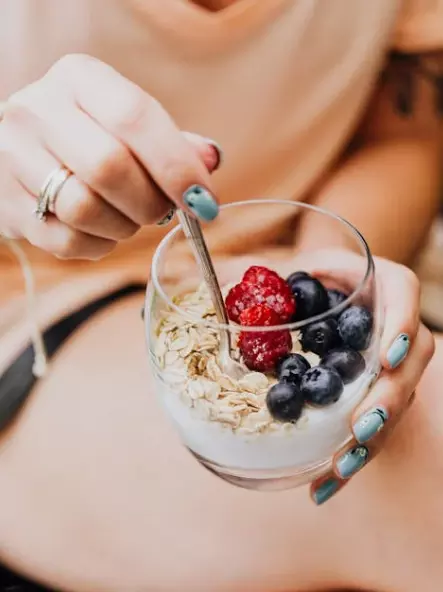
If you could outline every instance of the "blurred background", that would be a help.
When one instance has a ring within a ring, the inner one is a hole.
[[[436,330],[443,330],[443,197],[442,200],[442,205],[438,216],[433,225],[426,245],[424,249],[418,257],[416,264],[415,269],[422,283],[422,315],[428,326]],[[442,175],[443,173],[443,162],[442,164]]]

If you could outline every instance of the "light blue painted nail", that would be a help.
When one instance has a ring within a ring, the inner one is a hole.
[[[358,446],[346,452],[338,461],[336,465],[338,473],[341,478],[346,479],[350,477],[360,470],[367,462],[369,453],[368,449],[364,446]]]
[[[184,201],[186,204],[196,216],[205,221],[213,221],[217,216],[219,211],[219,207],[214,198],[207,189],[199,185],[193,185],[187,189],[183,196]]]
[[[366,413],[360,417],[358,421],[354,424],[353,429],[355,437],[359,443],[364,443],[370,440],[379,432],[383,429],[384,425],[388,418],[388,413],[384,408],[378,407]]]
[[[395,340],[389,349],[387,353],[387,360],[391,368],[393,369],[399,366],[407,356],[410,346],[410,340],[407,334],[401,333]]]
[[[316,505],[321,505],[327,501],[336,493],[339,488],[340,482],[334,478],[330,478],[324,482],[314,491],[313,496],[314,501]]]

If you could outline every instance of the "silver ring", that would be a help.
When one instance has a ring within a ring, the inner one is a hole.
[[[63,166],[53,171],[48,177],[42,187],[38,195],[37,206],[34,212],[37,218],[41,221],[45,221],[48,213],[55,213],[55,202],[61,190],[65,183],[72,174],[73,173]]]

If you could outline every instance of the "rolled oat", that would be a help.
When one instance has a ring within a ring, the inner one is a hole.
[[[214,309],[205,285],[193,292],[174,297],[174,303],[190,314],[215,323],[213,326],[180,315],[174,310],[165,311],[160,318],[156,329],[157,341],[155,348],[155,354],[161,379],[177,391],[183,403],[193,410],[197,417],[219,423],[240,434],[251,435],[266,431],[289,430],[287,425],[276,423],[270,415],[266,405],[266,395],[269,388],[275,383],[276,379],[259,372],[250,372],[238,381],[223,373],[217,359],[219,340]],[[293,332],[293,351],[300,351],[299,333]],[[240,359],[238,349],[233,353]],[[298,429],[294,426],[290,425],[290,429]]]

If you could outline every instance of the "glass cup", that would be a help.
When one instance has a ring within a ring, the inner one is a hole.
[[[373,260],[364,238],[350,223],[331,213],[308,204],[270,199],[262,199],[225,205],[210,229],[210,249],[224,297],[228,296],[230,318],[236,319],[225,326],[218,323],[201,272],[192,255],[192,247],[178,225],[161,241],[153,258],[151,280],[147,290],[145,306],[145,323],[150,360],[158,398],[176,427],[184,444],[201,464],[226,481],[245,488],[261,490],[280,490],[305,484],[329,472],[334,454],[352,439],[351,418],[354,411],[367,395],[380,370],[379,352],[383,318],[375,281]],[[278,235],[257,231],[258,221],[267,220],[270,209],[290,236],[302,214],[311,217],[311,224],[331,239],[330,247],[297,252]],[[223,372],[219,357],[220,333],[229,331],[232,357],[243,363],[246,374],[240,379]],[[251,265],[261,265],[278,273],[285,281],[258,270],[250,271],[240,288],[235,288]],[[221,238],[229,227],[232,241],[227,245]]]

